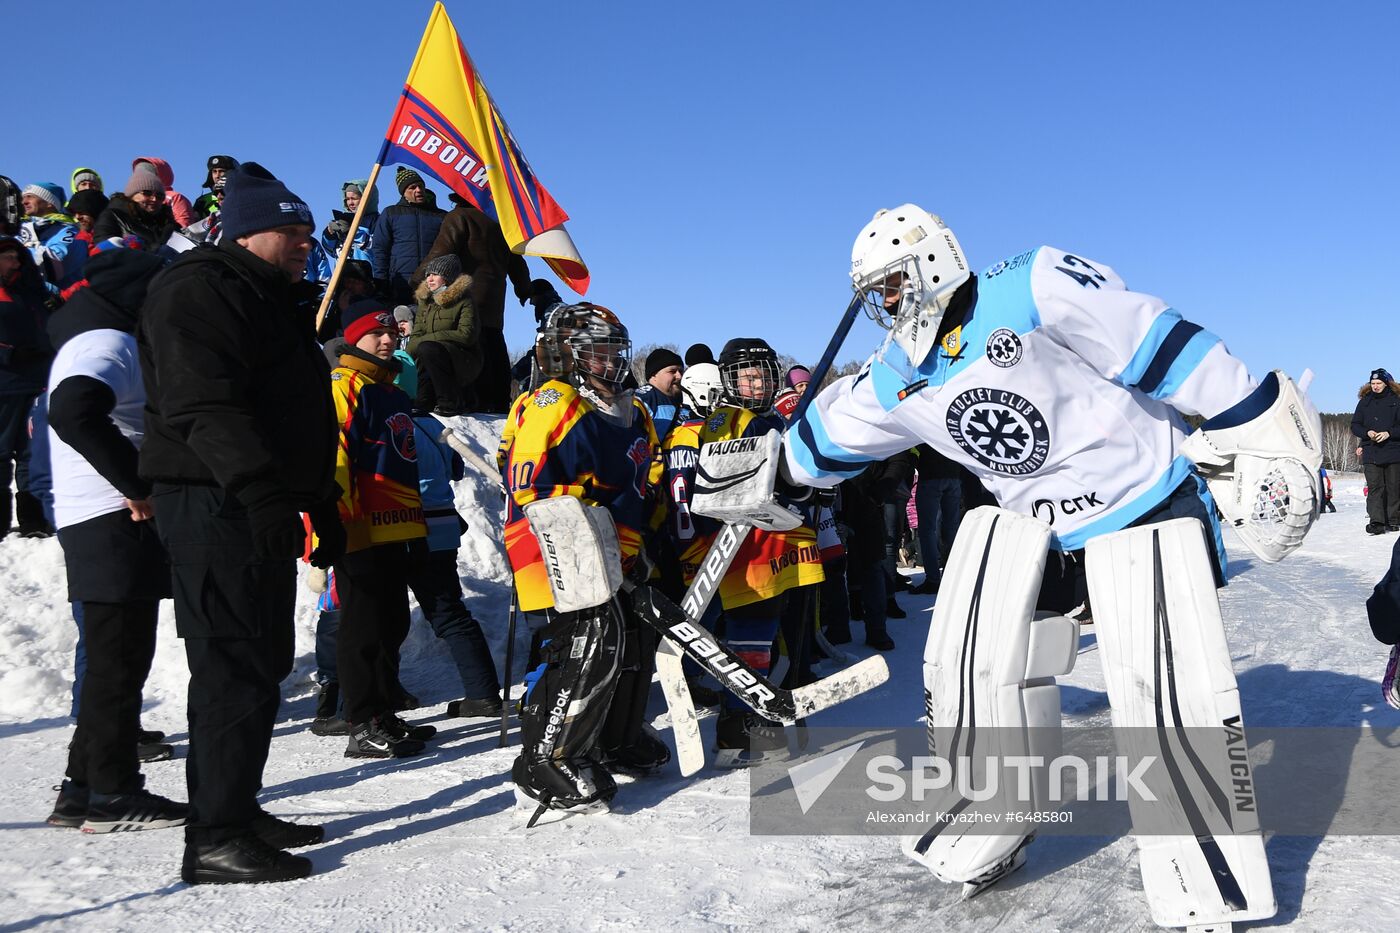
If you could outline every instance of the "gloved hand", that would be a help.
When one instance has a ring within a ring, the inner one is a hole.
[[[305,539],[305,529],[299,513],[288,494],[276,482],[269,480],[253,480],[234,492],[247,511],[251,526],[254,557],[266,560],[296,559],[302,555]]]
[[[324,234],[327,239],[338,241],[342,241],[348,236],[350,229],[350,225],[348,220],[341,218],[336,218],[326,225]]]
[[[338,496],[308,509],[307,514],[317,538],[317,545],[311,552],[308,559],[313,568],[329,569],[345,555],[347,544],[347,534],[339,515]]]
[[[546,312],[555,305],[563,303],[555,288],[547,279],[536,279],[531,282],[532,290],[527,298],[521,300],[523,305],[526,301],[533,306],[537,323],[543,322]]]

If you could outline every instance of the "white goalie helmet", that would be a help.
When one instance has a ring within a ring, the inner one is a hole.
[[[708,417],[723,395],[723,383],[718,365],[710,363],[697,363],[687,368],[682,376],[681,389],[684,400],[695,413],[703,417]]]
[[[867,314],[879,325],[891,331],[893,340],[917,367],[936,345],[937,330],[954,292],[972,275],[954,233],[938,217],[910,203],[889,210],[880,210],[858,235],[852,249],[851,277],[854,289],[861,296]]]

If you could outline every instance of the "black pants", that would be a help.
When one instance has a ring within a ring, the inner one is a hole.
[[[481,372],[477,380],[478,410],[489,413],[506,413],[512,400],[510,396],[511,365],[503,330],[482,326],[480,330],[480,346],[483,356]]]
[[[408,596],[409,554],[406,542],[376,545],[346,554],[335,566],[336,583],[341,605],[340,625],[337,637],[337,664],[346,722],[361,724],[393,710],[398,687],[397,670],[399,649],[408,633],[410,620]]]
[[[1188,476],[1168,497],[1129,526],[1135,528],[1182,518],[1195,518],[1200,524],[1204,546],[1210,561],[1217,589],[1226,585],[1224,556],[1216,539],[1218,532],[1214,517],[1200,496],[1197,477]],[[1067,613],[1087,600],[1088,593],[1084,550],[1067,552],[1051,551],[1048,556],[1036,608],[1043,611]]]
[[[1367,495],[1366,499],[1368,518],[1371,523],[1383,525],[1400,525],[1400,462],[1382,465],[1372,464],[1362,465],[1367,485]]]
[[[10,531],[12,518],[17,517],[22,528],[47,526],[40,503],[28,492],[29,440],[27,421],[37,393],[25,395],[0,395],[0,538]],[[13,478],[16,486],[15,507],[19,514],[12,511],[10,487]]]
[[[650,688],[655,669],[655,659],[658,635],[652,627],[643,622],[628,608],[622,614],[624,636],[620,670],[599,739],[604,748],[613,751],[628,749],[637,743],[644,723]]]
[[[418,384],[415,408],[427,412],[440,408],[446,411],[461,413],[471,409],[472,394],[466,374],[459,372],[456,362],[446,346],[441,342],[429,340],[419,344],[416,349],[415,360],[418,366]]]
[[[417,539],[408,545],[407,583],[437,637],[445,643],[462,679],[464,697],[468,699],[485,699],[500,696],[500,686],[489,648],[480,626],[462,601],[461,581],[457,568],[457,549],[430,552],[425,539]]]
[[[83,602],[87,661],[77,726],[70,748],[66,775],[71,781],[89,786],[94,792],[110,794],[132,792],[142,787],[137,750],[143,687],[151,665],[155,647],[158,601],[151,600],[121,604]]]
[[[193,815],[186,829],[187,843],[211,844],[251,833],[251,821],[260,811],[257,801],[280,698],[280,683],[292,670],[294,641],[295,560],[256,560],[246,511],[233,495],[216,487],[157,485],[153,495],[157,527],[166,550],[171,555],[177,630],[185,645],[191,675],[188,706],[190,746],[186,775]]]

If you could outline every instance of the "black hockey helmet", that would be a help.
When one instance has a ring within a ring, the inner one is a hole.
[[[720,354],[718,364],[724,391],[724,403],[755,411],[766,411],[772,407],[779,386],[780,372],[777,354],[762,338],[733,338],[725,344]]]

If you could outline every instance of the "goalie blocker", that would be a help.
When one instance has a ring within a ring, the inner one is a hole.
[[[783,433],[773,431],[762,435],[707,443],[701,448],[691,506],[694,512],[717,519],[727,524],[745,525],[767,531],[787,531],[798,527],[803,521],[802,513],[779,494]]]

